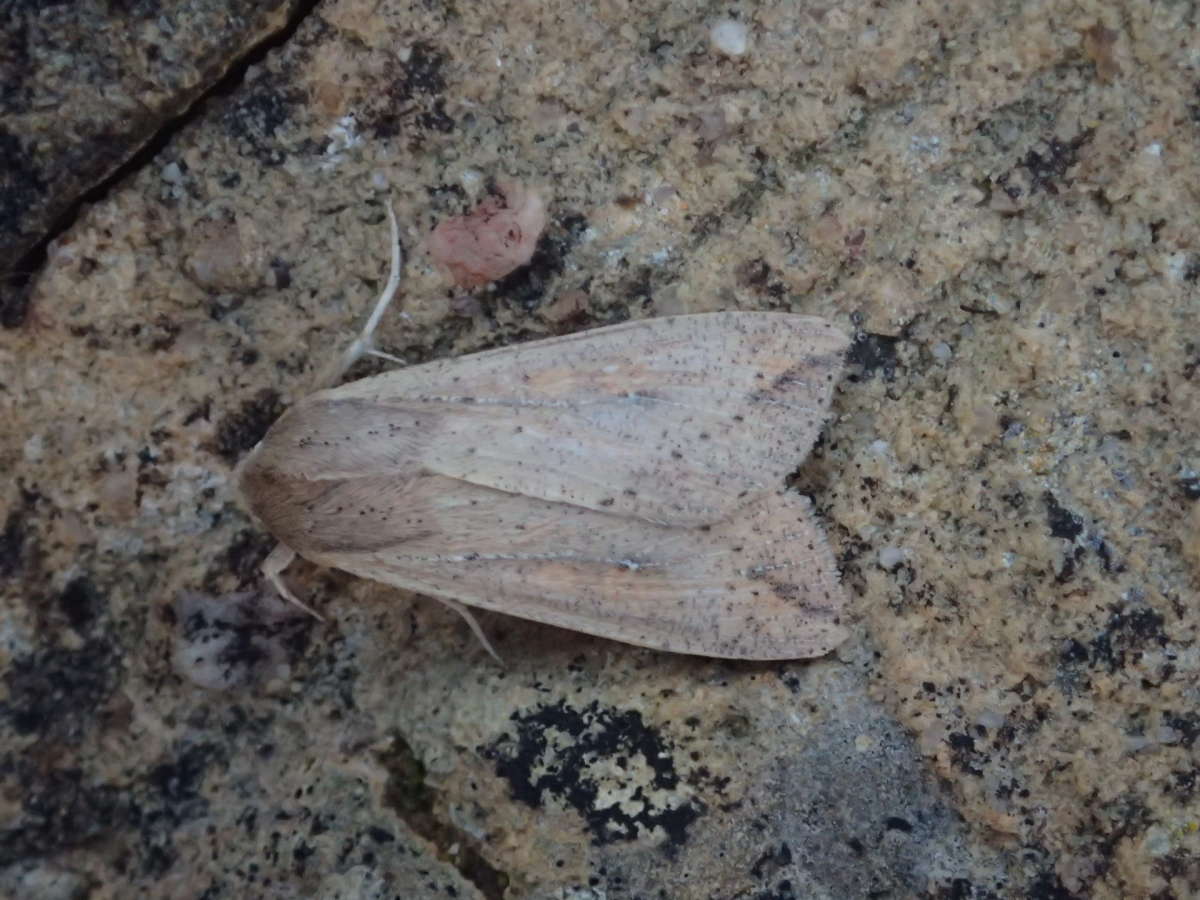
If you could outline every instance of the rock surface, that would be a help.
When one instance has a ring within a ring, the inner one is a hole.
[[[165,5],[151,0],[117,4],[90,0],[72,3],[5,4],[0,49],[0,274],[0,324],[11,328],[24,319],[28,277],[41,262],[37,252],[44,238],[58,229],[90,192],[112,177],[163,130],[165,122],[186,115],[189,106],[214,86],[244,55],[285,30],[298,5],[297,0],[230,0]]]
[[[2,794],[0,891],[34,897],[690,897],[1183,898],[1200,894],[1200,340],[1200,111],[1197,21],[1186,4],[869,4],[804,9],[783,1],[702,13],[686,4],[402,4],[347,1],[316,5],[292,35],[51,242],[22,316],[0,341],[0,470],[11,474],[0,500]],[[634,317],[728,308],[784,309],[826,316],[857,337],[823,442],[795,479],[817,505],[851,592],[855,637],[829,659],[751,666],[658,654],[490,614],[479,618],[507,665],[494,665],[458,617],[434,602],[298,563],[289,581],[328,618],[319,624],[258,595],[256,566],[271,545],[240,510],[230,487],[235,463],[350,338],[386,275],[385,195],[395,203],[409,256],[402,309],[384,325],[383,347],[414,362]],[[539,187],[551,220],[530,266],[470,296],[454,292],[418,248],[437,220],[469,210],[503,177]],[[718,53],[710,29],[730,15],[748,27],[744,54]]]

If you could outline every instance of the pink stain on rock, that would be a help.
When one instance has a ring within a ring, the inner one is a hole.
[[[427,243],[427,249],[435,263],[448,272],[458,287],[472,288],[497,280],[529,262],[546,223],[546,209],[542,197],[535,191],[513,182],[505,182],[498,185],[502,195],[487,198],[472,213],[443,221],[432,232]]]

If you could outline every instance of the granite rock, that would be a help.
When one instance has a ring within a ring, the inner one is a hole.
[[[93,1],[78,3],[5,3],[0,51],[0,274],[0,325],[13,328],[25,318],[29,278],[40,265],[44,241],[73,217],[79,205],[113,180],[142,153],[142,165],[151,165],[156,147],[150,146],[204,94],[214,89],[249,54],[285,32],[299,5],[295,0],[262,3],[232,0],[204,3],[164,4],[150,0],[117,4]]]
[[[23,322],[0,342],[0,471],[12,473],[0,496],[2,885],[55,896],[602,897],[1190,897],[1200,893],[1198,593],[1200,589],[1200,243],[1195,212],[1200,146],[1197,24],[1188,4],[1070,2],[706,7],[683,4],[400,4],[322,3],[227,96],[213,98],[151,158],[51,241]],[[408,257],[402,306],[380,335],[384,348],[413,362],[636,317],[726,308],[782,309],[827,316],[856,336],[823,440],[792,481],[814,500],[844,570],[856,636],[829,659],[754,666],[659,654],[485,613],[479,619],[507,665],[493,664],[458,617],[430,600],[297,563],[287,577],[328,619],[297,618],[260,593],[256,567],[271,545],[237,506],[232,467],[351,337],[386,275],[385,196],[397,207]],[[530,266],[469,295],[454,291],[419,249],[436,221],[468,211],[501,178],[538,186],[551,219]],[[717,52],[711,28],[726,18],[747,26],[744,53]]]

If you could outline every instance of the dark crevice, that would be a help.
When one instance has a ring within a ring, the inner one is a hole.
[[[480,891],[487,900],[502,900],[509,885],[509,876],[491,865],[477,848],[477,842],[467,834],[438,816],[435,810],[435,793],[427,786],[425,768],[402,736],[392,733],[392,745],[386,753],[380,754],[379,759],[389,773],[383,801],[418,835],[433,844],[437,849],[439,858],[453,866]]]
[[[262,62],[270,52],[287,44],[301,25],[318,4],[319,0],[292,0],[287,21],[282,27],[250,48],[181,112],[164,120],[158,129],[123,163],[73,200],[65,211],[54,219],[40,240],[16,260],[10,273],[6,273],[0,283],[0,328],[15,329],[24,323],[28,310],[30,287],[34,277],[45,266],[49,244],[72,227],[84,207],[104,201],[116,186],[151,163],[178,133],[203,114],[203,106],[210,98],[234,93],[242,83],[249,68]]]

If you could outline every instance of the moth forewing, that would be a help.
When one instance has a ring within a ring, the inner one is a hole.
[[[389,372],[311,395],[282,418],[256,452],[261,465],[317,480],[355,476],[436,473],[509,492],[667,524],[696,525],[717,521],[741,505],[748,494],[774,490],[806,455],[823,425],[848,339],[823,319],[768,312],[726,312],[639,321]]]
[[[799,658],[823,654],[843,640],[841,590],[833,557],[804,497],[783,492],[756,496],[731,516],[711,526],[671,526],[513,494],[436,474],[404,481],[382,477],[290,485],[293,508],[276,510],[283,520],[300,522],[297,508],[306,508],[320,527],[281,532],[278,536],[308,560],[399,587],[633,644],[705,656],[753,659]]]
[[[639,645],[719,657],[770,659],[820,655],[840,643],[842,594],[833,558],[805,500],[777,492],[813,444],[825,418],[848,339],[824,320],[780,313],[728,312],[639,321],[395,371],[313,394],[285,414],[241,466],[239,485],[250,510],[286,545],[309,560],[393,585]]]

